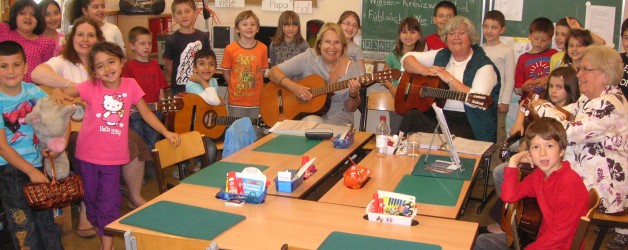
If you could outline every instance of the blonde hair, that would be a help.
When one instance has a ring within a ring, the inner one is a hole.
[[[442,41],[446,43],[447,36],[450,31],[460,28],[461,25],[464,24],[467,26],[466,31],[467,29],[467,34],[470,40],[472,45],[477,44],[479,40],[479,36],[475,27],[473,23],[467,18],[463,16],[454,16],[449,19],[446,24],[444,28],[439,35]]]
[[[259,19],[254,12],[250,10],[246,10],[239,13],[236,17],[234,22],[235,24],[235,29],[239,32],[237,33],[238,37],[240,37],[239,30],[238,25],[239,27],[240,22],[249,18],[252,17],[254,18],[259,28],[260,23]]]
[[[294,44],[299,44],[303,43],[304,39],[301,33],[300,26],[300,19],[297,13],[293,11],[284,11],[280,16],[278,22],[278,27],[275,35],[272,39],[271,44],[276,45],[280,45],[284,43],[284,38],[283,27],[287,25],[296,25],[298,30],[294,38]]]
[[[339,25],[334,23],[328,22],[323,25],[318,34],[317,37],[315,44],[315,49],[316,55],[320,56],[321,54],[321,45],[323,37],[324,34],[328,31],[334,32],[338,35],[343,46],[342,54],[343,56],[346,52],[348,44],[342,30]]]
[[[613,85],[617,86],[622,78],[624,74],[623,67],[624,65],[620,56],[618,52],[611,48],[607,47],[603,45],[591,45],[586,48],[584,53],[583,60],[586,59],[590,62],[592,68],[596,68],[600,70],[608,76],[610,82],[604,83],[607,85]]]

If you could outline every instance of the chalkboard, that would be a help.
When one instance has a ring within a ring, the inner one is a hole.
[[[398,26],[402,19],[409,16],[414,16],[421,22],[422,28],[422,35],[425,37],[437,31],[436,26],[432,23],[432,19],[434,11],[434,6],[442,0],[363,0],[362,7],[362,49],[368,51],[380,51],[387,52],[393,50],[398,36],[397,34]],[[469,18],[475,25],[479,33],[480,30],[484,6],[484,0],[454,0],[452,1],[457,7],[458,14]]]
[[[524,37],[528,37],[529,29],[529,25],[536,17],[544,17],[548,18],[555,23],[561,18],[568,16],[577,18],[584,28],[585,22],[586,5],[587,0],[525,0],[523,10],[522,21],[506,21],[506,31],[502,36]],[[615,14],[615,23],[613,41],[606,41],[608,44],[613,43],[617,45],[619,31],[622,21],[623,1],[619,0],[589,0],[592,5],[611,6],[616,7]]]

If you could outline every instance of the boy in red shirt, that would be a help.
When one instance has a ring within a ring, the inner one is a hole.
[[[551,56],[558,52],[554,49],[550,48],[551,43],[554,32],[554,27],[551,21],[543,16],[532,21],[529,28],[529,37],[532,49],[520,56],[517,62],[515,74],[515,93],[524,98],[537,87],[541,88],[539,92],[544,89],[547,82],[547,77],[550,72],[550,62]]]
[[[436,50],[441,49],[447,47],[439,35],[441,31],[445,26],[446,22],[452,17],[457,15],[457,9],[455,5],[451,2],[447,1],[441,1],[435,6],[434,11],[434,15],[432,18],[432,22],[437,26],[437,32],[430,35],[425,38],[427,46],[427,50]]]

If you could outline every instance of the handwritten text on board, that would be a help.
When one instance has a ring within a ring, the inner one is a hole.
[[[302,13],[311,14],[312,12],[312,1],[294,1],[294,11],[297,13]]]
[[[215,7],[218,8],[244,8],[245,6],[245,0],[215,0]]]
[[[293,10],[293,0],[263,0],[262,3],[262,10],[267,11],[275,11],[282,12],[288,10]]]

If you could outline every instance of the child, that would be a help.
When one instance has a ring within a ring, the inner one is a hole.
[[[64,40],[64,34],[56,31],[61,27],[61,10],[60,6],[56,1],[52,0],[44,0],[39,3],[39,7],[45,20],[46,27],[42,35],[44,37],[51,38],[55,41],[56,47],[53,53],[55,57],[62,52],[63,48]]]
[[[436,50],[441,49],[447,47],[439,35],[445,26],[450,17],[457,16],[457,10],[456,5],[448,1],[441,1],[435,6],[434,11],[434,15],[432,18],[432,22],[437,26],[437,32],[428,36],[425,38],[427,45],[427,50]]]
[[[518,60],[516,67],[515,78],[515,92],[524,98],[532,91],[539,87],[536,91],[538,93],[542,92],[543,85],[549,72],[550,57],[558,51],[554,49],[549,48],[554,31],[554,27],[551,21],[545,17],[541,17],[533,20],[529,28],[529,38],[532,46],[531,50],[521,55]]]
[[[193,56],[196,52],[203,48],[209,48],[209,35],[194,28],[194,24],[197,16],[196,11],[195,0],[174,0],[171,6],[174,19],[181,27],[167,38],[163,55],[167,73],[171,78],[171,88],[172,96],[185,91],[185,86],[188,81],[191,74],[192,74]]]
[[[628,58],[627,54],[628,48],[628,19],[627,19],[623,21],[621,28],[621,35],[622,47],[624,51],[624,52],[620,54],[622,58],[624,65],[624,76],[619,85],[623,93],[628,100]]]
[[[577,30],[572,30],[570,35],[567,39],[566,44],[567,44],[563,59],[562,64],[569,66],[576,70],[580,67],[580,63],[584,55],[584,52],[587,46],[593,44],[593,40],[591,34],[588,30],[584,30],[576,29]]]
[[[144,93],[133,78],[121,78],[124,55],[121,48],[115,44],[108,42],[99,42],[92,47],[89,56],[89,70],[92,79],[76,86],[62,89],[55,89],[55,95],[60,95],[59,91],[72,98],[80,97],[87,104],[82,127],[77,140],[77,146],[75,155],[77,164],[81,170],[80,174],[84,183],[85,194],[84,201],[86,206],[88,218],[96,228],[101,238],[102,249],[112,249],[113,237],[102,234],[104,227],[118,218],[120,214],[121,196],[120,189],[121,165],[129,162],[128,143],[128,124],[131,105],[135,105],[142,118],[152,127],[172,142],[176,146],[179,142],[178,135],[167,130],[149,109],[142,98]]]
[[[134,78],[145,94],[143,98],[148,103],[153,103],[158,102],[164,98],[164,89],[168,87],[162,72],[161,68],[156,60],[150,59],[150,55],[152,47],[152,38],[150,30],[144,27],[136,26],[129,31],[128,39],[130,48],[135,54],[134,60],[130,60],[125,63],[122,73],[122,77]],[[157,132],[149,126],[141,117],[138,113],[133,112],[130,117],[130,128],[134,130],[145,142],[149,150],[153,149],[158,136]],[[156,111],[152,112],[161,120],[161,112]]]
[[[348,58],[356,62],[363,69],[365,69],[364,61],[365,57],[363,52],[361,46],[357,44],[353,41],[354,37],[360,32],[361,28],[359,15],[353,11],[346,11],[341,14],[337,24],[341,26],[343,32],[348,44],[346,55]]]
[[[530,149],[518,153],[510,158],[509,164],[506,168],[502,194],[501,198],[506,202],[515,202],[524,197],[536,197],[543,218],[536,241],[525,247],[531,249],[569,249],[579,223],[579,218],[587,213],[588,207],[588,193],[580,176],[572,170],[568,161],[562,161],[567,143],[567,136],[563,125],[555,119],[549,118],[541,118],[529,125],[526,131],[525,140]],[[505,246],[506,234],[482,234],[477,239],[475,249],[501,249]],[[519,163],[531,163],[536,169],[518,184],[518,169]],[[496,238],[502,238],[498,242]]]
[[[398,29],[398,40],[393,51],[391,51],[385,59],[384,69],[388,69],[392,68],[397,69],[401,69],[401,64],[400,60],[404,54],[411,51],[420,52],[425,50],[425,44],[422,38],[420,22],[414,17],[406,17],[401,22]],[[392,134],[398,134],[398,132],[402,117],[392,110],[389,114]],[[395,80],[391,82],[386,81],[381,84],[387,89],[388,89],[394,99],[396,93],[398,84],[398,80]]]
[[[0,41],[14,41],[20,44],[26,53],[26,62],[29,66],[24,77],[24,81],[28,82],[32,82],[31,77],[31,73],[34,68],[40,64],[45,62],[53,57],[53,52],[55,48],[54,40],[41,36],[45,29],[45,21],[37,4],[31,0],[17,0],[11,7],[10,12],[9,23],[0,23]]]
[[[270,62],[270,66],[275,66],[305,51],[310,47],[303,37],[300,30],[300,18],[294,11],[286,11],[281,14],[279,18],[277,31],[271,42],[269,52]]]
[[[98,22],[102,31],[105,40],[116,44],[121,47],[124,54],[125,52],[125,46],[121,32],[117,26],[111,23],[105,22],[105,0],[76,0],[73,2],[72,11],[73,17],[72,22],[77,18],[85,15],[94,20]]]
[[[249,117],[253,119],[257,118],[260,114],[259,105],[260,105],[261,93],[264,84],[263,80],[264,70],[269,68],[267,48],[262,42],[255,40],[255,35],[259,30],[259,19],[251,10],[240,12],[235,19],[235,29],[240,39],[228,45],[225,49],[221,66],[223,69],[223,75],[228,85],[228,112],[230,116],[239,117]]]
[[[190,81],[186,85],[186,92],[199,95],[208,104],[213,106],[220,105],[222,102],[217,93],[218,85],[216,79],[212,78],[216,70],[217,65],[215,53],[209,48],[203,48],[194,54],[194,74],[190,77]]]
[[[503,141],[506,136],[505,122],[509,107],[514,86],[514,74],[515,68],[514,49],[500,41],[500,35],[504,33],[506,29],[505,24],[505,17],[499,10],[494,10],[486,13],[483,23],[483,32],[486,42],[481,46],[487,55],[495,65],[499,71],[501,79],[501,86],[498,103],[498,142]]]
[[[29,182],[50,182],[41,171],[42,163],[41,154],[33,141],[34,133],[31,126],[22,122],[26,114],[28,114],[38,99],[47,96],[45,92],[33,84],[22,82],[27,68],[26,55],[23,49],[16,41],[2,41],[0,45],[0,93],[0,108],[3,118],[0,122],[2,128],[0,134],[0,198],[5,209],[14,249],[63,249],[61,243],[60,230],[55,223],[52,210],[32,210],[28,204],[21,187]]]
[[[582,26],[578,20],[572,17],[565,17],[558,20],[556,24],[555,33],[555,43],[557,48],[559,52],[553,55],[550,60],[550,72],[559,67],[563,65],[563,59],[565,54],[566,44],[566,40],[570,35],[572,30],[583,30]],[[590,32],[592,38],[593,44],[603,45],[605,44],[605,40],[594,33]]]

